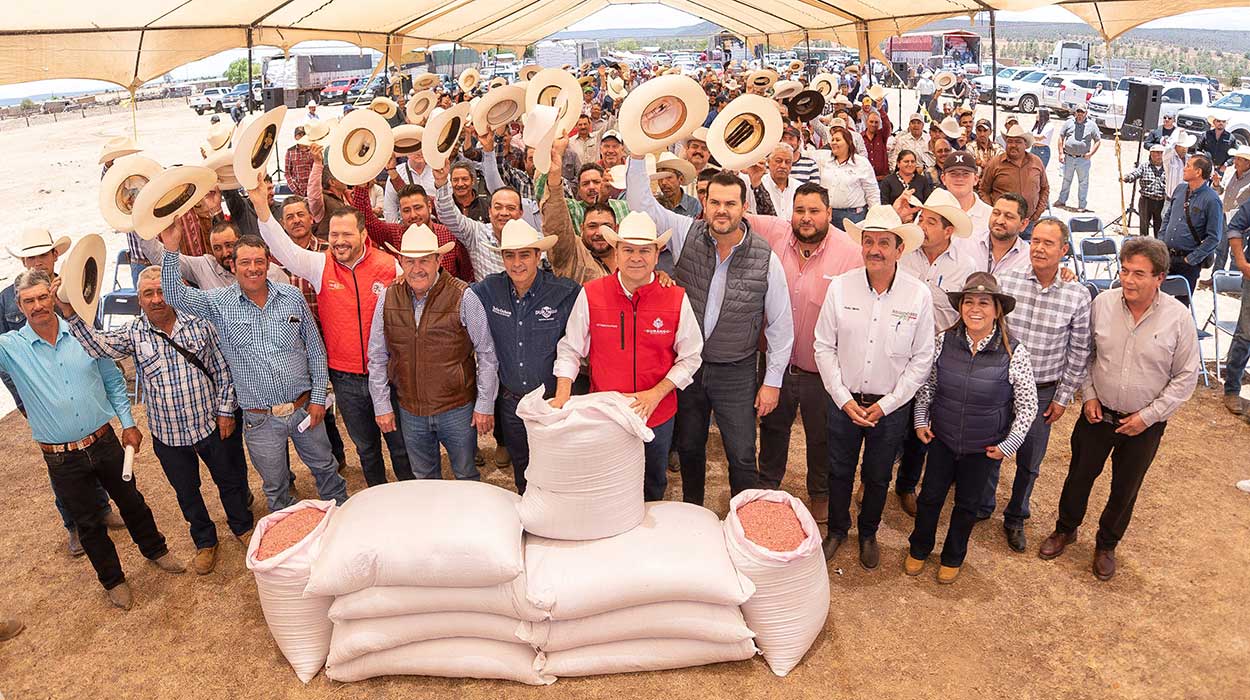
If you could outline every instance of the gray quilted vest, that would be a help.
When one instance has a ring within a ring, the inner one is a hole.
[[[757,352],[764,319],[764,307],[771,250],[767,242],[752,232],[745,218],[741,225],[746,233],[744,241],[732,255],[727,273],[725,293],[716,327],[710,337],[706,337],[702,357],[705,362],[726,363],[743,360]],[[698,220],[691,225],[675,270],[674,278],[686,291],[702,332],[709,288],[717,263],[716,244],[704,220]]]

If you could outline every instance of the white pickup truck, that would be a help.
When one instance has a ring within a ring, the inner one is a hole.
[[[1122,79],[1114,91],[1106,91],[1092,99],[1089,104],[1090,114],[1101,129],[1114,132],[1123,126],[1125,111],[1128,99],[1128,79]],[[1157,83],[1160,87],[1160,122],[1165,115],[1177,115],[1182,109],[1206,107],[1209,103],[1209,93],[1199,85],[1176,82]]]
[[[238,98],[232,92],[231,88],[218,87],[216,88],[207,88],[201,93],[190,98],[188,103],[198,116],[208,112],[222,112],[232,107]]]
[[[1231,132],[1240,145],[1250,146],[1250,90],[1239,90],[1228,94],[1202,109],[1182,109],[1177,115],[1177,126],[1193,133],[1200,137],[1210,128],[1209,117],[1216,116],[1224,118],[1226,131]]]

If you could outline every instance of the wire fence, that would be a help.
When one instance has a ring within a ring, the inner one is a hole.
[[[4,131],[46,124],[85,119],[91,116],[103,116],[117,113],[128,114],[132,108],[128,99],[113,103],[103,103],[92,101],[81,103],[70,101],[61,108],[49,105],[22,108],[19,104],[0,109],[0,131]],[[135,102],[135,110],[141,112],[147,110],[166,108],[172,106],[186,106],[190,104],[190,96],[175,97],[143,100]]]

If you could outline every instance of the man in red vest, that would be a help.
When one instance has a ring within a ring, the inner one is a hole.
[[[329,212],[329,248],[321,253],[296,245],[258,200],[264,196],[262,189],[249,192],[257,211],[259,229],[272,254],[292,275],[306,280],[317,294],[317,312],[326,346],[330,380],[348,433],[356,447],[366,482],[370,486],[387,482],[380,442],[385,438],[396,479],[415,479],[401,433],[397,431],[383,435],[377,427],[368,385],[367,344],[377,298],[397,276],[399,268],[391,255],[370,245],[361,213],[347,206]]]
[[[558,345],[554,373],[558,382],[552,405],[559,409],[570,397],[582,358],[588,359],[592,392],[618,391],[633,399],[633,409],[645,419],[656,437],[645,448],[644,498],[648,501],[663,500],[667,484],[667,465],[677,405],[675,390],[688,387],[702,360],[703,337],[685,291],[679,286],[661,287],[654,270],[660,253],[673,232],[669,231],[657,236],[655,223],[647,213],[633,212],[622,219],[617,232],[602,227],[603,236],[616,247],[617,273],[587,282],[573,306],[564,337]]]

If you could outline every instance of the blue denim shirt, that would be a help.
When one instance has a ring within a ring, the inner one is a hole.
[[[492,274],[472,286],[473,292],[479,297],[485,309],[498,360],[501,387],[514,394],[524,395],[543,384],[546,394],[554,393],[555,381],[553,373],[557,344],[563,336],[566,324],[581,287],[574,281],[540,269],[534,283],[520,298],[506,272]]]
[[[1169,248],[1185,252],[1185,260],[1190,265],[1199,265],[1216,250],[1223,237],[1225,220],[1221,198],[1209,184],[1205,183],[1190,194],[1188,183],[1182,183],[1172,195],[1163,229],[1162,239]],[[1193,233],[1186,218],[1186,200],[1188,196],[1189,222],[1193,223]]]

